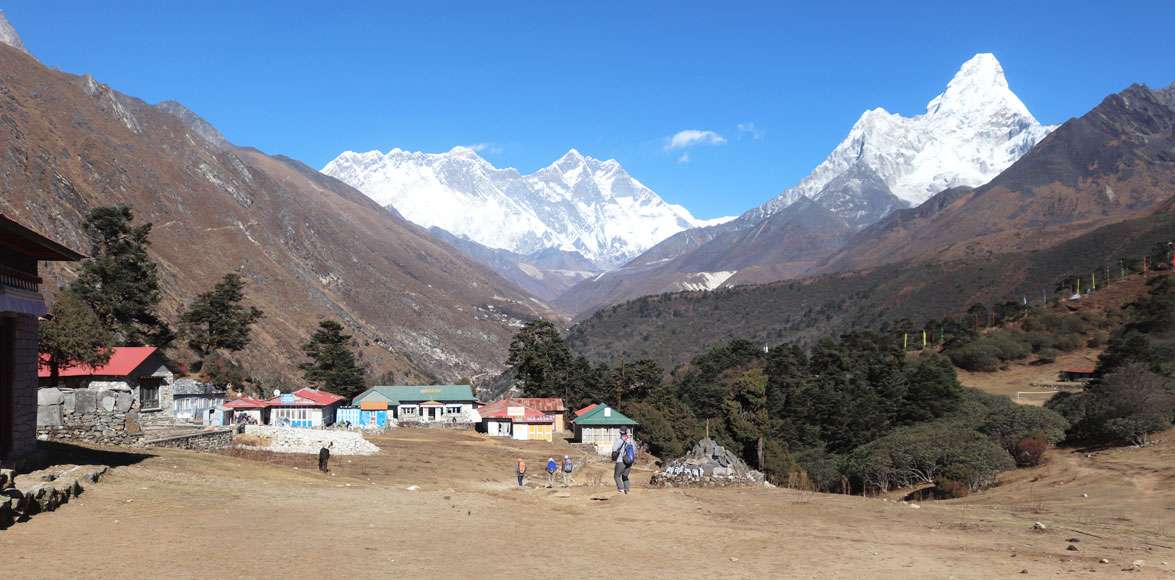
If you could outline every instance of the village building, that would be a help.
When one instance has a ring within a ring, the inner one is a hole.
[[[260,425],[268,424],[269,418],[269,406],[267,401],[252,398],[246,396],[224,403],[223,407],[226,411],[225,424],[237,424],[244,423]]]
[[[481,417],[480,430],[491,436],[508,437],[518,440],[535,440],[552,441],[554,437],[556,417],[543,411],[523,404],[527,399],[504,399],[487,405],[478,410]]]
[[[48,312],[39,290],[38,261],[75,261],[85,257],[0,214],[0,468],[22,468],[31,463],[36,452],[38,337],[38,318]]]
[[[394,418],[391,417],[392,413],[386,401],[376,400],[369,400],[361,403],[357,406],[343,407],[339,408],[336,417],[336,422],[349,427],[367,430],[384,429],[394,425]]]
[[[335,423],[338,408],[345,402],[345,398],[328,392],[309,388],[304,388],[294,392],[282,394],[266,401],[269,412],[269,425],[308,428],[320,428],[330,426]]]
[[[574,421],[574,434],[576,441],[586,444],[593,444],[600,455],[610,455],[613,444],[620,439],[621,430],[626,430],[631,434],[639,424],[635,421],[609,406],[601,404],[594,404],[577,411]]]
[[[140,411],[147,413],[156,412],[171,414],[173,407],[173,393],[172,386],[175,380],[175,370],[156,347],[133,347],[121,346],[113,348],[108,362],[97,367],[85,365],[68,367],[60,370],[58,379],[54,385],[47,359],[42,358],[37,377],[41,387],[63,387],[77,389],[129,391],[139,403]]]
[[[225,403],[225,392],[213,385],[202,383],[191,378],[181,378],[175,380],[172,385],[172,394],[173,402],[170,413],[176,419],[192,421],[204,425],[218,425],[223,424],[223,417],[217,416],[218,413],[223,414],[222,408]]]
[[[554,419],[554,428],[556,432],[562,432],[566,430],[566,415],[567,411],[563,399],[559,398],[516,398],[510,399],[524,406],[535,409],[553,417]]]
[[[480,418],[476,411],[478,403],[469,385],[434,385],[430,386],[375,386],[353,398],[353,405],[360,406],[365,402],[383,401],[393,412],[394,418],[397,422],[420,423],[452,423],[471,424],[480,422]]]

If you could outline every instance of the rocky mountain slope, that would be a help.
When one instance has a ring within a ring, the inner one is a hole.
[[[978,54],[963,64],[942,93],[930,101],[924,114],[907,118],[878,108],[864,112],[846,137],[802,182],[730,222],[702,231],[682,232],[648,251],[662,261],[655,263],[643,256],[601,278],[583,282],[558,299],[557,304],[570,312],[585,313],[599,306],[647,294],[677,290],[689,279],[725,272],[724,285],[767,282],[812,272],[821,259],[835,252],[853,231],[874,223],[893,212],[950,187],[981,185],[1012,164],[1055,127],[1040,125],[1008,85],[1001,65],[992,54]],[[808,225],[797,219],[802,214],[813,215],[810,207],[793,208],[793,204],[805,199],[820,205],[851,229],[825,229],[827,215]],[[816,233],[818,237],[797,254],[786,251],[803,234],[802,230]],[[692,259],[693,254],[727,257],[722,260]],[[825,252],[823,257],[812,251],[817,248]],[[766,234],[782,236],[777,241]]]
[[[956,188],[942,192],[918,208],[898,211],[861,232],[824,267],[825,271],[850,270],[895,261],[918,259],[938,260],[1044,248],[1110,222],[1146,215],[1175,194],[1175,85],[1158,91],[1137,84],[1106,98],[1089,113],[1065,123],[1030,152],[990,182],[978,188]]]
[[[298,376],[299,348],[321,318],[339,319],[357,337],[365,360],[375,372],[393,370],[406,379],[458,378],[501,367],[508,342],[520,320],[549,312],[541,303],[394,213],[385,211],[360,192],[293,160],[227,144],[211,126],[175,102],[153,106],[120,93],[88,76],[80,77],[50,69],[16,48],[0,47],[0,210],[73,248],[89,250],[82,228],[84,214],[96,205],[131,204],[140,222],[153,222],[152,251],[161,268],[164,316],[174,321],[181,306],[232,270],[245,276],[249,300],[267,312],[256,329],[254,344],[242,354],[246,364],[262,378],[276,381]],[[46,286],[49,291],[74,276],[76,265],[50,270]]]
[[[437,228],[492,249],[503,249],[523,256],[550,249],[579,253],[601,270],[618,266],[674,233],[708,223],[693,217],[684,207],[666,203],[658,195],[630,175],[616,160],[601,161],[572,149],[550,165],[526,176],[512,168],[498,169],[468,147],[456,147],[445,153],[432,154],[394,149],[385,154],[373,150],[365,153],[344,152],[321,170],[361,190],[382,206],[391,207],[408,219],[424,227]]]

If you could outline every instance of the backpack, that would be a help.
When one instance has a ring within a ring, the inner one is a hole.
[[[526,465],[524,461],[519,461],[517,466],[517,470],[518,474],[525,474],[526,472]]]
[[[563,462],[563,471],[567,473],[571,473],[573,469],[573,462],[569,459],[565,459]]]
[[[635,457],[636,453],[635,448],[635,444],[630,441],[624,447],[624,453],[623,462],[625,466],[631,466],[635,461]]]
[[[548,461],[547,466],[547,471],[550,473],[554,473],[556,470],[557,466],[556,462],[552,459]]]

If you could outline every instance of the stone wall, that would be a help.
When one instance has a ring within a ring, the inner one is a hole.
[[[45,475],[41,482],[23,490],[16,487],[15,471],[0,468],[0,531],[16,523],[27,521],[31,516],[44,512],[53,511],[95,484],[109,471],[107,466],[84,465]]]
[[[139,413],[134,408],[134,400],[130,390],[114,389],[105,390],[52,388],[41,388],[37,394],[37,438],[45,440],[68,441],[110,445],[138,446],[143,438]]]
[[[0,466],[23,468],[27,463],[35,461],[37,425],[37,385],[38,329],[36,317],[26,315],[18,315],[11,318],[14,342],[13,346],[12,421],[0,421],[0,428],[11,429],[12,445],[7,457],[0,457]]]
[[[146,441],[143,442],[143,446],[148,447],[175,448],[202,451],[213,451],[232,447],[234,433],[231,428],[220,429],[210,430]]]
[[[245,425],[245,441],[250,441],[254,444],[246,444],[241,447],[262,449],[275,452],[317,454],[323,446],[333,444],[331,451],[332,455],[368,455],[380,452],[379,448],[365,439],[360,432],[354,431],[299,428],[255,425]]]

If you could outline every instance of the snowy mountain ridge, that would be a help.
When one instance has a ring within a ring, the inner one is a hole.
[[[616,267],[666,238],[685,229],[719,223],[724,220],[699,220],[681,205],[669,204],[631,175],[614,159],[601,161],[572,149],[555,162],[526,176],[511,168],[499,169],[467,147],[455,147],[444,153],[409,152],[396,148],[384,153],[346,151],[327,164],[321,171],[348,183],[385,207],[393,208],[406,218],[424,227],[437,227],[490,248],[504,249],[526,255],[546,248],[577,252],[604,269]]]
[[[1041,125],[1011,90],[999,61],[991,53],[978,53],[963,64],[942,93],[932,99],[922,115],[907,117],[878,108],[865,111],[832,153],[798,184],[745,215],[761,219],[793,203],[802,196],[811,198],[836,211],[838,204],[823,196],[844,195],[824,188],[845,173],[855,172],[879,179],[898,199],[916,205],[938,192],[956,186],[977,186],[987,182],[1020,158],[1057,126]]]

